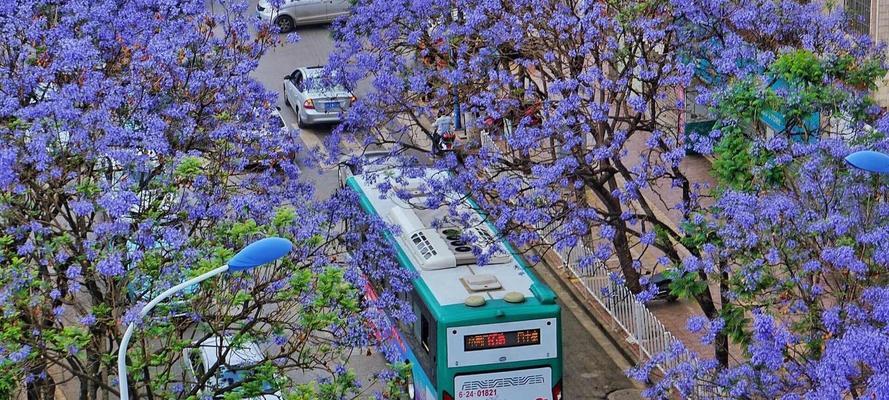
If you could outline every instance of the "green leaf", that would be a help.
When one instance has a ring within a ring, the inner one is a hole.
[[[671,269],[666,272],[665,275],[672,280],[669,286],[671,294],[680,298],[693,298],[705,292],[708,288],[707,283],[701,279],[697,273],[687,273],[683,275],[680,275],[680,270],[676,269]]]
[[[751,334],[746,329],[750,322],[749,318],[746,317],[745,309],[729,303],[724,304],[719,316],[725,321],[725,326],[723,330],[732,342],[746,346],[751,341]]]
[[[824,72],[821,61],[811,52],[803,49],[798,50],[780,55],[770,66],[770,70],[775,76],[779,76],[790,82],[810,84],[822,84],[823,80]]]
[[[192,156],[186,156],[181,159],[174,172],[175,177],[183,179],[192,179],[201,174],[204,168],[204,161],[200,158]]]
[[[272,220],[272,225],[277,228],[283,228],[290,225],[294,222],[296,218],[296,214],[294,208],[289,206],[284,206],[277,209],[274,216]]]
[[[245,290],[239,290],[235,295],[233,300],[231,301],[235,304],[242,304],[247,302],[253,299],[253,297],[251,293]]]

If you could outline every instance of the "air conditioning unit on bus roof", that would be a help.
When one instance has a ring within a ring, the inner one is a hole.
[[[463,239],[463,231],[455,225],[438,229],[426,227],[413,209],[398,207],[392,207],[388,216],[390,222],[399,227],[400,231],[399,235],[409,251],[422,269],[427,270],[445,269],[463,265],[476,265],[479,261],[474,252],[476,247],[483,253],[489,252],[493,253],[488,259],[488,264],[500,264],[509,262],[511,258],[494,238],[487,228],[480,226],[467,229],[468,236],[477,238],[475,243],[466,243]]]

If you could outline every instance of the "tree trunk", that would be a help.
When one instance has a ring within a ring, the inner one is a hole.
[[[729,357],[729,343],[727,335],[723,330],[716,336],[716,340],[714,342],[714,349],[716,358],[723,368],[728,367]],[[721,302],[722,307],[730,301],[726,295],[729,293],[728,282],[729,277],[727,272],[720,272],[720,286],[719,284],[720,291],[719,295]],[[725,268],[720,268],[724,271],[725,271]],[[712,293],[710,297],[712,298]]]
[[[728,366],[729,353],[728,340],[727,334],[723,330],[722,332],[717,333],[714,340],[714,347],[715,357],[718,362],[720,366],[724,368]]]
[[[621,270],[625,280],[625,284],[632,293],[637,294],[643,290],[640,282],[641,274],[633,265],[633,257],[630,249],[629,240],[629,234],[626,222],[620,218],[623,208],[619,200],[610,195],[618,186],[615,178],[612,176],[608,181],[605,188],[609,195],[607,199],[603,199],[609,216],[617,216],[617,218],[610,217],[608,221],[616,231],[612,241],[619,264]]]
[[[707,290],[695,296],[695,299],[708,319],[712,320],[719,317],[719,311],[714,303],[712,294],[708,286]],[[714,345],[714,352],[717,360],[722,367],[728,366],[728,340],[727,336],[723,330],[715,336]],[[708,282],[708,275],[702,271],[698,271],[699,276],[704,282]],[[724,294],[722,298],[725,302]]]
[[[632,293],[637,294],[642,291],[642,287],[640,281],[641,276],[640,272],[635,269],[633,265],[633,259],[628,240],[628,231],[626,226],[626,222],[622,220],[618,220],[612,224],[616,231],[613,243],[622,273],[625,279],[625,283],[627,287]]]

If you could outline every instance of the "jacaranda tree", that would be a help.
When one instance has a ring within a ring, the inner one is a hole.
[[[343,194],[324,202],[313,201],[313,187],[303,181],[294,160],[301,148],[270,112],[276,97],[248,76],[265,50],[277,43],[277,33],[244,17],[246,4],[218,2],[210,14],[204,1],[127,0],[49,1],[5,1],[0,7],[0,65],[0,340],[0,397],[8,398],[23,390],[29,399],[52,399],[57,389],[79,391],[81,399],[109,398],[117,394],[116,352],[126,323],[141,324],[127,354],[131,398],[189,398],[205,391],[233,399],[279,389],[300,399],[339,398],[356,394],[355,377],[340,366],[351,348],[374,345],[372,317],[396,302],[371,304],[361,300],[365,277],[357,268],[362,260],[342,254],[342,221],[360,219],[355,199]],[[138,322],[137,316],[144,304],[167,287],[220,265],[249,242],[268,235],[284,236],[296,244],[292,254],[276,264],[208,281]],[[211,377],[230,367],[220,361],[188,376],[179,365],[184,353],[212,336],[226,336],[234,347],[249,341],[261,344],[264,360],[230,386],[208,385]],[[324,383],[296,387],[287,378],[308,370],[329,370]],[[379,263],[374,276],[385,279],[393,264]],[[375,241],[366,239],[356,252],[372,254]]]
[[[704,342],[712,341],[716,332],[724,332],[744,350],[727,369],[700,357],[676,367],[650,391],[653,397],[667,398],[672,386],[680,389],[684,395],[717,398],[786,399],[884,398],[887,394],[883,378],[887,372],[886,354],[887,248],[889,236],[889,187],[886,180],[851,168],[842,161],[851,146],[839,140],[825,138],[813,145],[789,144],[786,138],[770,140],[771,147],[752,146],[769,153],[767,166],[755,169],[752,175],[757,182],[773,182],[752,189],[727,188],[716,202],[709,220],[696,226],[695,234],[704,250],[702,258],[687,260],[684,270],[721,270],[728,278],[723,284],[728,300],[719,319],[692,317],[687,328],[702,334]],[[685,354],[685,349],[678,345],[671,353],[660,355],[630,375],[647,381],[655,363]],[[880,130],[864,143],[885,151],[887,147],[886,131]]]
[[[450,113],[458,102],[469,131],[485,130],[496,146],[473,150],[481,138],[472,134],[457,157],[451,154],[437,161],[438,166],[454,170],[456,174],[437,187],[472,195],[504,235],[515,244],[545,252],[536,230],[548,230],[558,247],[570,248],[585,242],[594,252],[578,256],[578,262],[588,265],[616,258],[617,279],[645,298],[651,298],[652,289],[645,284],[648,276],[663,269],[663,265],[641,265],[643,256],[663,257],[665,265],[680,262],[680,254],[672,245],[681,235],[655,208],[677,207],[683,215],[698,207],[699,189],[686,178],[681,162],[685,154],[679,116],[684,104],[677,94],[692,81],[694,61],[681,51],[685,37],[678,36],[674,5],[667,1],[610,2],[510,1],[403,2],[383,0],[358,1],[351,17],[338,27],[339,49],[331,58],[331,65],[349,82],[369,78],[374,89],[354,106],[343,131],[360,144],[392,146],[393,152],[410,158],[408,150],[429,151],[430,123],[443,109]],[[640,194],[655,187],[676,191],[674,199],[653,204]],[[709,291],[696,298],[712,318],[719,314]]]
[[[682,163],[687,150],[683,123],[687,100],[714,107],[725,81],[760,74],[780,54],[796,48],[808,48],[820,55],[838,51],[857,60],[870,50],[870,43],[845,34],[842,15],[826,13],[822,4],[792,1],[643,0],[639,1],[419,1],[358,0],[351,17],[337,27],[338,48],[330,63],[349,84],[368,79],[373,90],[354,107],[341,133],[360,144],[389,146],[395,156],[416,157],[415,149],[428,153],[432,119],[458,106],[469,133],[462,149],[435,162],[455,173],[436,186],[472,195],[507,238],[520,246],[539,247],[539,229],[549,232],[556,246],[571,247],[584,242],[593,250],[575,261],[587,265],[616,258],[617,279],[647,301],[656,288],[646,282],[651,274],[684,263],[677,246],[686,234],[656,209],[666,209],[690,222],[709,192],[688,179]],[[720,270],[699,269],[682,279],[686,285],[704,289],[687,292],[711,320],[720,317],[727,293],[710,291],[707,282],[721,281]],[[728,365],[728,338],[719,330],[713,343],[720,364]],[[718,133],[698,140],[699,151],[710,152]],[[477,131],[486,131],[492,145],[473,148],[482,140]],[[721,80],[702,79],[702,65]],[[693,257],[702,258],[702,247],[688,245]],[[693,100],[682,95],[694,86],[700,95]],[[654,265],[643,265],[642,258],[660,260]]]
[[[884,398],[887,394],[885,383],[886,300],[889,235],[889,181],[846,165],[842,158],[857,148],[888,149],[887,120],[867,94],[885,73],[884,56],[866,45],[861,47],[834,48],[828,53],[809,46],[779,52],[766,67],[729,79],[725,88],[712,91],[717,120],[714,170],[720,185],[714,206],[688,221],[686,245],[699,249],[700,257],[687,258],[679,269],[686,273],[704,270],[717,277],[725,295],[720,318],[692,317],[687,328],[702,334],[706,343],[721,331],[743,350],[728,369],[700,357],[675,367],[649,394],[666,399],[672,385],[685,396],[722,398],[789,399]],[[633,372],[634,377],[647,381],[655,363],[684,354],[685,349],[678,345],[673,353],[664,354]],[[703,286],[687,279],[675,288],[683,292],[703,290]]]

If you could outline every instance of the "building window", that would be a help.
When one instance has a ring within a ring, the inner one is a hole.
[[[845,11],[850,21],[850,27],[855,31],[862,34],[869,34],[870,14],[870,0],[845,0]]]

